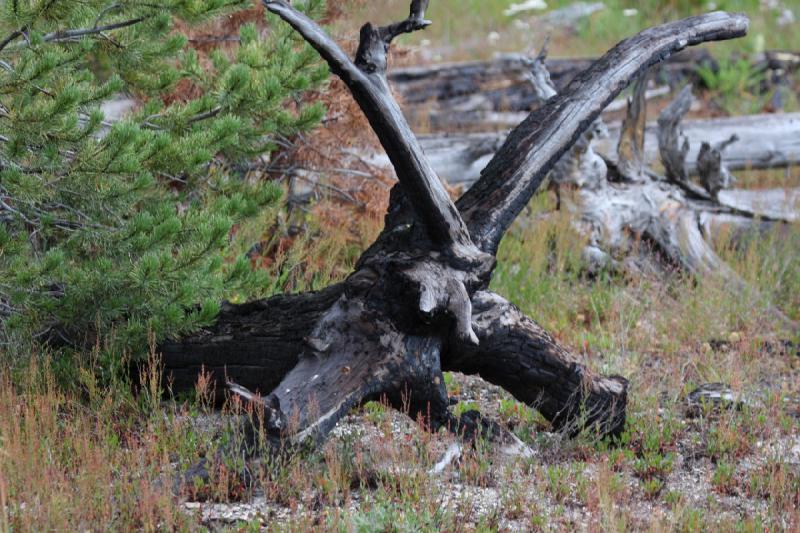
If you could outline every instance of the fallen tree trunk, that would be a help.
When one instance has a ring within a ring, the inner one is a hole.
[[[719,143],[735,134],[740,138],[733,149],[724,151],[722,162],[730,170],[773,168],[800,165],[800,113],[766,114],[684,121],[682,125],[683,132],[689,141],[691,148],[687,158],[687,170],[692,176],[697,173],[696,161],[702,142]],[[501,132],[422,135],[419,141],[437,173],[450,184],[469,186],[477,180],[484,165],[491,159],[508,134]],[[620,122],[608,124],[608,136],[594,140],[593,149],[611,162],[617,162],[617,147],[620,137]],[[650,166],[659,161],[657,135],[658,125],[654,121],[646,126],[644,148],[644,162]],[[385,164],[380,157],[375,161]]]
[[[443,64],[396,69],[388,76],[393,88],[401,97],[404,109],[412,124],[427,126],[432,131],[474,131],[510,128],[517,124],[533,109],[542,104],[542,99],[531,86],[530,79],[531,58],[521,54],[505,54],[492,60]],[[719,67],[707,49],[689,49],[673,56],[655,68],[651,78],[655,86],[667,90],[654,89],[651,94],[657,96],[668,93],[670,89],[689,82],[699,86],[703,82],[697,73],[699,68],[706,68],[713,72]],[[771,87],[781,83],[787,74],[800,68],[800,55],[791,52],[770,51],[753,56],[751,70],[762,74],[766,84]],[[547,59],[545,64],[555,89],[562,90],[580,72],[587,68],[595,59],[586,58]],[[623,106],[609,106],[607,110],[625,110]]]
[[[516,124],[543,101],[533,90],[529,81],[531,59],[521,54],[505,54],[493,60],[443,64],[395,69],[389,76],[393,89],[401,96],[405,112],[413,124],[426,123],[434,130],[471,129],[476,126],[484,127],[489,123],[495,123],[500,127]],[[696,70],[701,65],[714,69],[716,64],[707,50],[691,49],[675,55],[657,67],[659,82],[669,85],[697,78]],[[547,59],[546,66],[556,90],[563,89],[580,72],[586,69],[594,62],[594,58]]]
[[[689,45],[744,35],[749,21],[743,16],[717,12],[648,29],[623,42],[583,72],[514,131],[474,187],[454,205],[394,101],[386,79],[386,52],[392,40],[402,33],[419,30],[431,23],[423,18],[427,0],[412,0],[409,18],[387,26],[364,25],[355,59],[351,60],[324,31],[285,0],[264,1],[266,8],[281,17],[311,44],[349,88],[386,151],[400,182],[392,191],[384,232],[359,260],[353,273],[342,283],[317,293],[278,297],[243,305],[226,305],[215,325],[191,337],[161,344],[167,381],[172,377],[174,390],[185,390],[204,367],[212,370],[215,381],[235,381],[230,390],[263,407],[265,428],[270,440],[296,442],[321,440],[347,411],[365,400],[382,398],[433,428],[453,425],[442,373],[443,369],[474,373],[509,390],[519,400],[539,409],[554,425],[573,433],[588,426],[602,435],[618,435],[624,426],[628,382],[623,378],[597,376],[530,319],[500,297],[487,292],[500,239],[535,192],[545,175],[610,101],[642,70]]]

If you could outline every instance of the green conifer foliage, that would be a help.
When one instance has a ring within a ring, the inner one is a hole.
[[[241,237],[282,194],[275,185],[244,178],[250,162],[275,150],[277,140],[314,126],[324,113],[320,106],[297,104],[300,92],[320,84],[328,73],[285,24],[271,24],[267,33],[245,24],[236,47],[216,52],[203,64],[176,27],[176,20],[194,24],[252,5],[243,0],[0,0],[0,347],[31,339],[49,339],[77,345],[108,337],[135,354],[145,350],[149,333],[161,338],[179,335],[213,321],[220,300],[233,294],[252,294],[264,281],[243,256]],[[134,96],[143,103],[123,121],[106,123],[99,105],[120,93]],[[199,96],[164,104],[180,80],[190,80]],[[321,14],[323,0],[307,0],[303,5],[312,16]]]

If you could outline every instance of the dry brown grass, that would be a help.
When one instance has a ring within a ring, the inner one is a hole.
[[[41,366],[34,360],[22,379],[18,377],[13,384],[6,370],[0,376],[0,491],[3,504],[0,508],[0,530],[10,531],[167,530],[188,528],[189,522],[172,496],[168,474],[173,470],[169,457],[170,452],[160,436],[165,430],[164,413],[156,411],[148,419],[136,419],[139,414],[119,391],[93,389],[91,374],[84,373],[83,395],[65,392],[55,384],[51,370]]]
[[[20,375],[3,371],[0,380],[0,527],[17,531],[68,530],[191,530],[203,526],[225,526],[236,530],[371,531],[416,529],[424,531],[521,530],[759,530],[792,531],[799,526],[800,367],[797,356],[773,345],[782,335],[762,313],[764,302],[742,301],[722,287],[672,274],[662,279],[582,279],[579,269],[580,239],[571,233],[568,217],[556,216],[517,230],[503,245],[494,287],[541,321],[596,371],[622,373],[632,380],[629,428],[621,442],[611,447],[586,435],[572,441],[547,432],[541,419],[502,392],[473,377],[447,376],[447,385],[462,410],[473,408],[504,422],[534,450],[533,458],[505,456],[498,447],[482,441],[438,477],[427,473],[454,438],[446,433],[430,434],[413,421],[376,403],[347,418],[321,451],[291,455],[284,460],[249,460],[255,484],[243,484],[230,443],[242,436],[231,422],[243,406],[233,402],[221,416],[210,409],[202,378],[196,400],[160,402],[157,375],[151,371],[138,398],[126,392],[123,384],[104,388],[92,377],[97,368],[81,370],[79,384],[67,390],[57,385],[47,356]],[[788,238],[757,240],[743,250],[720,244],[719,250],[734,267],[770,299],[796,318],[798,311],[796,245],[800,230],[794,228]],[[306,260],[290,287],[299,290],[336,279],[348,271],[340,250],[351,232],[342,230],[338,237],[294,243],[283,261]],[[724,381],[750,402],[743,410],[708,411],[698,419],[685,416],[685,395],[699,383]],[[173,479],[203,457],[210,461],[210,482],[173,493]],[[337,268],[307,260],[328,256]],[[549,206],[542,196],[530,216]],[[730,341],[723,345],[706,345],[712,338]]]

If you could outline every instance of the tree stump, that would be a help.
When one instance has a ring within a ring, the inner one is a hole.
[[[442,372],[447,369],[477,375],[508,390],[516,398],[537,409],[557,427],[573,433],[588,427],[603,435],[618,435],[624,428],[628,382],[620,376],[602,377],[581,365],[545,331],[506,300],[488,290],[500,241],[551,169],[611,100],[649,66],[693,44],[745,35],[748,25],[746,16],[719,12],[693,17],[648,29],[622,42],[578,75],[566,88],[548,100],[512,132],[471,189],[453,203],[392,96],[386,77],[388,47],[398,34],[425,29],[427,0],[412,0],[408,19],[385,26],[365,25],[353,60],[313,21],[284,0],[265,1],[264,5],[302,35],[346,84],[374,130],[400,179],[392,193],[384,231],[360,259],[347,280],[319,292],[277,297],[241,305],[225,305],[215,325],[193,336],[161,344],[167,378],[176,390],[191,388],[202,367],[212,371],[216,379],[236,383],[232,390],[264,406],[267,433],[280,442],[321,441],[346,412],[364,401],[384,398],[393,406],[423,420],[432,430],[453,423]]]

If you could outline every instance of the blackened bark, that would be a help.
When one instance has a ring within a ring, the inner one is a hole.
[[[190,336],[162,343],[159,347],[165,364],[164,384],[176,392],[192,391],[202,369],[212,374],[216,391],[221,399],[227,379],[265,396],[271,392],[297,363],[303,345],[318,320],[336,301],[345,288],[338,283],[319,292],[277,296],[240,305],[225,303],[214,325]]]
[[[504,298],[491,292],[477,292],[473,298],[473,322],[480,342],[478,346],[455,344],[447,348],[442,361],[443,368],[468,374],[477,374],[487,381],[499,386],[511,393],[516,399],[538,410],[558,429],[573,435],[585,428],[595,428],[602,435],[617,435],[624,429],[628,381],[620,376],[603,377],[597,376],[580,363],[537,324]]]
[[[197,335],[162,345],[166,369],[175,389],[189,388],[201,366],[227,377],[234,392],[267,408],[270,433],[292,441],[321,440],[348,410],[366,400],[383,398],[434,428],[452,421],[441,369],[475,372],[507,388],[517,398],[539,409],[555,426],[573,433],[584,427],[596,428],[600,434],[617,434],[623,429],[628,381],[618,377],[605,378],[593,375],[537,325],[503,299],[486,291],[493,271],[497,244],[551,165],[603,108],[641,69],[690,44],[742,35],[748,23],[743,16],[714,13],[654,28],[624,42],[575,79],[564,94],[553,97],[514,132],[484,173],[476,188],[459,201],[460,212],[450,200],[389,91],[385,76],[387,48],[397,34],[424,28],[426,0],[412,0],[408,19],[385,27],[365,26],[354,62],[315,23],[284,0],[264,1],[266,8],[280,16],[317,49],[333,71],[345,82],[378,136],[398,175],[399,187],[394,190],[384,232],[363,255],[348,280],[318,293],[280,297],[241,306],[226,306],[216,325]]]

